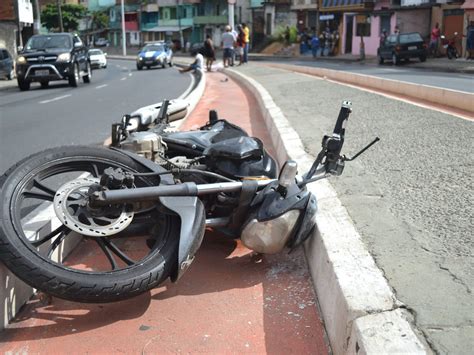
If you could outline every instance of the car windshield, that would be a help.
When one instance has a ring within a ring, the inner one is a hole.
[[[164,50],[164,46],[162,45],[148,45],[144,47],[142,51],[144,52],[151,51],[162,51]]]
[[[101,55],[104,53],[100,50],[95,49],[93,50],[89,50],[89,55]]]
[[[34,36],[29,39],[26,46],[26,50],[45,49],[50,49],[63,48],[68,49],[72,47],[71,37],[64,35],[56,35],[54,36]]]
[[[403,44],[415,42],[422,42],[423,40],[420,34],[418,33],[410,33],[406,34],[401,34],[400,37],[400,44]]]

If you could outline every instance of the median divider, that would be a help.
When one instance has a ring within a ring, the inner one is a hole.
[[[317,227],[313,235],[305,244],[305,253],[331,346],[334,354],[350,354],[363,353],[370,354],[393,353],[425,354],[431,351],[420,331],[415,327],[411,313],[398,301],[387,281],[364,245],[347,211],[338,198],[336,192],[327,179],[308,185],[308,189],[318,197],[318,212],[316,216]],[[300,172],[307,171],[311,167],[313,160],[304,150],[301,140],[267,90],[255,80],[233,69],[228,69],[225,73],[242,84],[256,98],[277,153],[277,159],[280,165],[287,159],[292,159],[298,162]]]
[[[1,263],[0,265],[0,301],[2,305],[0,312],[0,316],[2,320],[0,323],[0,330],[6,327],[12,318],[14,318],[21,308],[31,297],[36,291],[19,279]],[[25,218],[28,228],[29,235],[27,237],[31,240],[36,240],[46,235],[59,226],[52,225],[56,222],[59,223],[55,215],[52,205],[47,203],[42,203]],[[188,111],[186,117],[181,120],[173,122],[172,128],[178,128],[184,122],[194,109],[203,95],[205,88],[205,73],[199,70],[194,73],[192,82],[184,93],[178,98],[189,101]],[[74,248],[81,239],[78,235],[78,238],[68,238],[68,243],[64,242],[58,249],[53,256],[53,261],[58,261],[64,259]],[[113,59],[135,60],[135,57],[127,57],[113,56]],[[44,244],[45,247],[50,245]]]
[[[355,85],[361,87],[395,95],[409,99],[415,99],[423,102],[440,106],[445,106],[453,109],[462,111],[467,116],[474,114],[474,95],[470,93],[436,87],[420,84],[409,83],[401,81],[348,72],[329,69],[294,65],[273,63],[266,63],[265,65],[285,70],[316,76],[343,83]]]

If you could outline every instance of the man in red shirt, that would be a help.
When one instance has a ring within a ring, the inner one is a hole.
[[[439,23],[436,23],[434,28],[432,29],[431,34],[430,47],[430,51],[434,58],[438,56],[439,40],[441,36],[441,32],[439,28]]]

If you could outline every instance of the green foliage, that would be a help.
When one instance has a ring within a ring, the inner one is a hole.
[[[100,11],[94,11],[90,13],[91,19],[91,26],[92,30],[103,29],[107,28],[109,23],[109,17],[106,12]]]
[[[286,42],[286,38],[287,26],[279,26],[277,27],[276,27],[271,39],[272,43],[273,41],[282,42]],[[291,26],[290,28],[289,26],[289,42],[291,43],[295,43],[297,42],[298,32],[296,27],[295,26]]]
[[[67,32],[77,30],[80,20],[85,17],[87,13],[87,9],[83,5],[69,4],[62,4],[61,7],[63,22],[64,31]],[[42,12],[41,15],[42,24],[49,30],[59,30],[59,18],[56,4],[48,4]]]

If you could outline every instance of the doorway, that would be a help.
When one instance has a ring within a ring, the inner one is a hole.
[[[345,17],[346,21],[346,25],[345,48],[345,53],[352,53],[352,48],[353,28],[353,23],[354,17],[353,15],[349,15]]]

